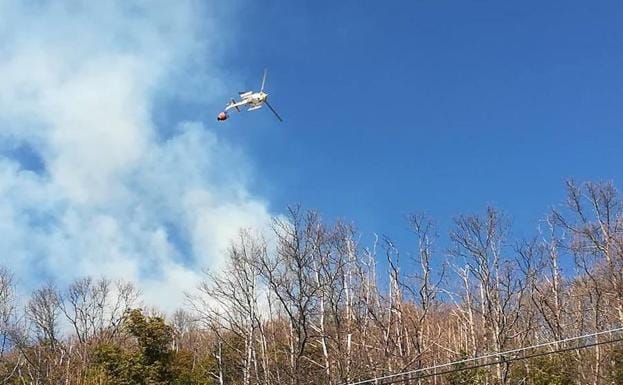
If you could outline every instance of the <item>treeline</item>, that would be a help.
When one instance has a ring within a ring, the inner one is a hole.
[[[187,306],[166,318],[153,310],[138,310],[140,294],[130,283],[88,278],[78,280],[65,289],[47,285],[34,291],[24,307],[16,302],[14,281],[9,271],[0,270],[0,382],[11,384],[81,384],[340,385],[387,374],[419,369],[467,358],[623,326],[623,201],[610,183],[568,184],[566,203],[548,214],[532,239],[512,239],[509,219],[492,207],[482,214],[456,216],[446,244],[441,248],[433,222],[422,214],[408,217],[415,247],[400,250],[389,238],[380,238],[368,245],[360,245],[360,234],[350,225],[340,222],[326,225],[316,213],[292,208],[286,218],[275,218],[270,236],[265,239],[247,230],[229,248],[226,265],[220,272],[207,272],[198,290],[189,294]],[[400,377],[402,384],[419,384],[623,384],[623,344],[611,343],[516,361],[503,361],[490,366],[419,379],[417,373]],[[567,346],[546,345],[541,352]],[[602,341],[622,335],[600,336]]]

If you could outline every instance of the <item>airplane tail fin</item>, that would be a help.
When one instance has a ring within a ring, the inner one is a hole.
[[[241,111],[238,106],[235,105],[235,103],[236,103],[234,99],[231,99],[231,105],[239,112]]]

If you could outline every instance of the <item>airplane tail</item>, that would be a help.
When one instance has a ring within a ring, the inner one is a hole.
[[[238,112],[240,112],[241,111],[238,106],[235,105],[235,100],[233,99],[231,99],[231,103]]]
[[[237,106],[235,100],[232,98],[230,103],[225,107],[225,111],[229,110],[230,109],[235,108],[238,112],[242,111],[239,109],[239,106]]]

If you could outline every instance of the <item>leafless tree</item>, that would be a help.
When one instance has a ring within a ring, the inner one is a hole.
[[[582,321],[590,320],[590,329],[599,330],[608,325],[623,324],[623,203],[612,183],[588,183],[579,185],[572,181],[567,181],[567,199],[565,208],[553,210],[552,218],[567,234],[566,242],[561,246],[574,256],[577,268],[582,276],[577,282],[579,292],[585,293],[578,303],[584,303],[578,310]],[[596,346],[593,364],[593,384],[598,384],[603,380],[602,368],[603,362],[602,347]]]
[[[474,278],[477,291],[477,311],[480,315],[482,324],[488,332],[485,336],[485,345],[495,352],[503,351],[511,341],[527,332],[520,322],[525,300],[527,282],[518,272],[517,259],[504,256],[506,238],[508,234],[508,223],[504,217],[499,211],[489,207],[484,217],[474,216],[459,216],[455,222],[455,228],[451,233],[452,246],[451,253],[455,258],[464,260],[466,264],[466,271]],[[508,379],[508,365],[497,364],[496,369],[497,381],[506,385]]]
[[[81,343],[93,338],[109,339],[117,334],[125,313],[129,309],[135,306],[141,293],[130,283],[119,281],[112,281],[106,278],[95,279],[91,277],[78,279],[71,283],[62,299],[61,306],[62,312],[69,321],[77,337]]]
[[[59,330],[60,302],[59,296],[56,287],[52,284],[47,284],[33,292],[27,306],[27,314],[30,321],[32,322],[34,330],[39,342],[45,345],[49,345],[54,350],[59,340]]]
[[[318,294],[321,289],[314,274],[315,260],[315,239],[323,234],[322,226],[316,213],[309,212],[304,216],[298,208],[291,208],[289,219],[278,218],[274,222],[274,234],[276,238],[277,248],[274,254],[264,254],[259,261],[259,269],[264,283],[274,296],[276,301],[286,316],[289,324],[289,350],[288,355],[290,382],[296,385],[300,384],[303,379],[303,363],[322,368],[324,366],[305,354],[307,348],[313,333],[311,326],[312,319],[318,305]]]
[[[431,219],[419,214],[408,217],[416,243],[415,250],[402,249],[388,237],[375,237],[368,246],[353,226],[342,222],[324,223],[316,212],[292,208],[287,217],[275,218],[271,234],[265,238],[243,230],[228,250],[223,269],[207,273],[196,294],[189,295],[191,309],[175,311],[168,319],[173,328],[171,359],[177,370],[198,369],[189,376],[210,377],[216,384],[265,385],[340,385],[372,377],[426,367],[484,353],[492,353],[620,326],[622,313],[623,258],[621,248],[623,205],[611,184],[570,184],[566,205],[555,209],[534,237],[513,241],[507,217],[491,207],[482,215],[459,215],[450,230],[447,261],[439,256],[437,236]],[[136,342],[121,325],[124,311],[138,300],[138,292],[132,285],[105,279],[84,278],[76,280],[59,294],[52,284],[35,290],[22,309],[15,300],[14,282],[9,272],[0,268],[0,380],[24,384],[59,384],[86,383],[101,369],[93,359],[102,351],[125,355],[136,351]],[[617,345],[605,345],[514,363],[506,362],[453,376],[436,376],[426,379],[407,373],[399,379],[406,385],[482,384],[486,385],[564,383],[603,385],[620,382],[621,356]],[[155,307],[150,312],[161,314]]]
[[[433,363],[424,361],[424,356],[432,347],[432,341],[439,341],[439,334],[433,335],[434,331],[430,326],[429,317],[433,311],[438,310],[437,298],[441,290],[441,286],[445,273],[445,265],[437,266],[438,274],[434,275],[431,259],[434,253],[434,244],[437,238],[432,220],[421,214],[411,214],[409,218],[409,224],[417,242],[417,252],[411,255],[411,262],[414,267],[414,271],[406,276],[406,283],[403,287],[403,291],[408,293],[407,299],[416,306],[408,316],[409,324],[407,328],[413,336],[410,340],[413,350],[409,364],[416,362],[416,368],[422,368]]]
[[[227,344],[228,340],[221,335],[222,329],[232,333],[244,341],[244,346],[241,350],[237,346],[229,345],[240,354],[243,385],[249,385],[253,379],[254,383],[263,382],[270,383],[269,378],[260,379],[260,372],[267,374],[265,358],[266,351],[262,350],[262,361],[258,364],[258,353],[256,347],[256,339],[261,338],[261,315],[259,307],[259,293],[258,282],[259,272],[257,266],[259,261],[265,253],[265,243],[244,230],[240,235],[238,241],[229,248],[227,265],[223,271],[219,273],[206,272],[206,279],[202,281],[199,287],[200,296],[191,296],[191,302],[200,315],[203,323],[219,336],[220,340],[218,347],[222,350],[222,344]],[[265,369],[260,371],[258,365]]]
[[[0,266],[0,360],[2,359],[7,349],[9,342],[9,336],[16,313],[15,282],[12,273],[7,269]]]
[[[15,335],[17,324],[17,302],[13,274],[6,268],[0,266],[0,382],[6,383],[15,376],[21,365],[21,361],[20,356],[13,360],[9,360],[6,356],[12,351],[11,347],[15,342],[11,341],[11,337]]]

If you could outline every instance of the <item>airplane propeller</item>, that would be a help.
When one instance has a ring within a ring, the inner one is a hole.
[[[265,82],[267,74],[267,69],[265,69],[264,72],[262,81],[261,85],[260,92],[263,92],[265,84]]]
[[[264,102],[269,108],[277,118],[279,121],[283,122],[283,120],[275,110],[268,102],[266,99]]]

